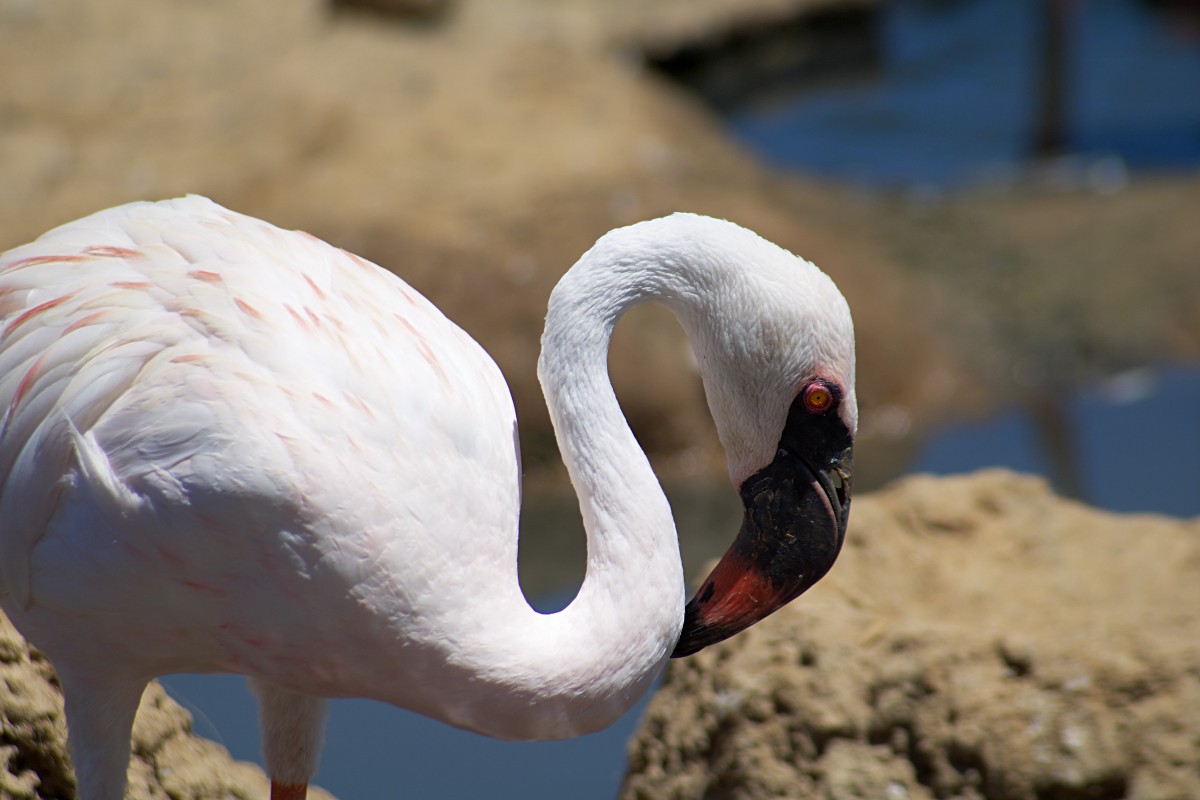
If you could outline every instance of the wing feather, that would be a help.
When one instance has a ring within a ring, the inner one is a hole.
[[[518,471],[511,397],[498,369],[485,352],[426,299],[385,270],[316,239],[225,210],[202,197],[115,207],[54,230],[30,244],[0,255],[0,590],[25,605],[36,600],[30,581],[32,552],[57,512],[65,483],[112,478],[131,492],[162,488],[186,506],[186,492],[203,485],[206,498],[237,489],[239,502],[206,509],[202,527],[239,530],[247,491],[266,505],[285,496],[328,505],[328,513],[347,520],[356,515],[365,531],[400,518],[427,520],[451,548],[467,545],[472,529],[484,524],[516,529]],[[457,475],[456,497],[465,482],[496,484],[476,503],[454,502],[428,492],[429,481]],[[112,498],[120,487],[96,487]]]

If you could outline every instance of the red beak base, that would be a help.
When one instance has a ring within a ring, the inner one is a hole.
[[[708,630],[720,640],[744,629],[767,616],[791,600],[786,590],[774,586],[752,561],[745,558],[735,549],[731,549],[722,558],[707,579],[688,610],[690,625]]]

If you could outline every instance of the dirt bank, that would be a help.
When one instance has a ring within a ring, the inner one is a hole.
[[[673,664],[631,747],[630,770],[623,798],[759,798],[1021,800],[1183,800],[1200,796],[1200,522],[1108,514],[1053,496],[1039,480],[997,471],[952,479],[914,478],[855,502],[848,546],[831,574],[808,595],[731,642]]]

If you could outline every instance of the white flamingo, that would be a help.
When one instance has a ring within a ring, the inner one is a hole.
[[[562,452],[579,497],[587,533],[586,580],[570,607],[549,616],[531,609],[517,584],[519,461],[513,405],[501,373],[482,349],[424,298],[387,271],[305,234],[285,231],[195,197],[115,207],[66,225],[0,257],[0,598],[18,628],[55,662],[65,695],[72,755],[83,800],[119,800],[123,795],[132,721],[145,685],[153,676],[181,671],[243,673],[257,688],[273,799],[302,798],[315,769],[328,697],[359,696],[382,700],[467,729],[509,739],[564,738],[604,728],[646,691],[671,655],[686,655],[750,625],[814,584],[833,563],[843,540],[849,501],[850,448],[856,424],[852,320],[841,294],[819,269],[732,223],[682,213],[610,232],[565,275],[551,296],[538,369]],[[676,534],[668,504],[616,401],[605,367],[611,331],[622,312],[643,301],[662,302],[678,316],[694,348],[733,480],[747,508],[734,545],[686,609]]]

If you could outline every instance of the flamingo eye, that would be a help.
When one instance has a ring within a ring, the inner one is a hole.
[[[807,410],[813,413],[821,413],[829,409],[833,403],[833,395],[830,389],[822,383],[818,382],[814,382],[805,389],[803,395],[804,404]]]

